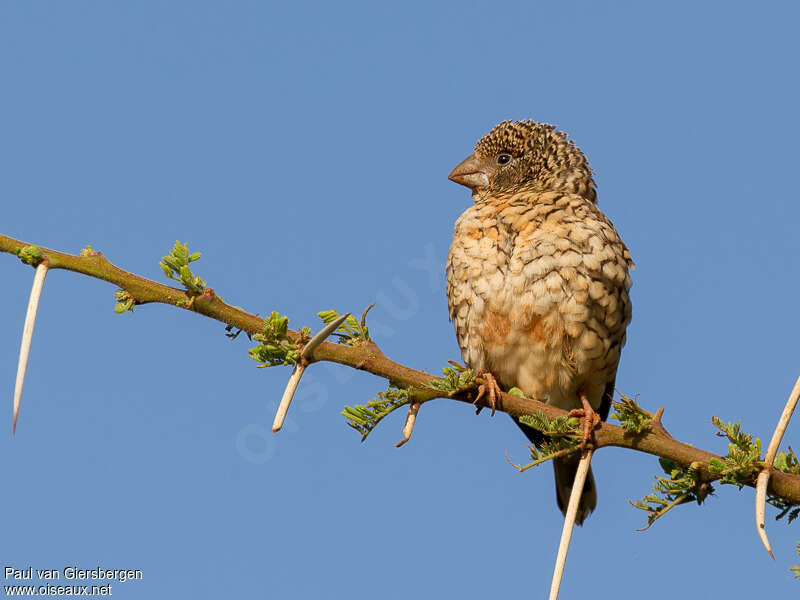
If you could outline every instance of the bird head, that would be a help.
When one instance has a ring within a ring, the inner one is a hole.
[[[449,175],[449,179],[472,189],[474,197],[479,197],[486,193],[501,192],[513,192],[524,189],[535,191],[560,191],[582,195],[592,202],[596,202],[595,185],[588,162],[581,150],[563,133],[551,125],[532,121],[504,121],[496,126],[478,141],[473,153],[458,165]]]

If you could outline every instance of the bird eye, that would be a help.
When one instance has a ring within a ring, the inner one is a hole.
[[[502,153],[497,156],[496,162],[500,165],[504,165],[510,162],[512,158],[511,154],[507,153]]]

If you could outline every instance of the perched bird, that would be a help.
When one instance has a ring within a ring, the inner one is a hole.
[[[629,269],[633,267],[630,253],[607,217],[599,210],[592,172],[582,151],[555,126],[531,121],[504,121],[479,140],[473,153],[453,170],[448,178],[471,189],[474,204],[458,218],[447,262],[447,290],[449,309],[465,364],[507,390],[517,386],[526,396],[568,410],[581,408],[583,399],[604,421],[608,416],[618,364],[631,314]],[[563,513],[566,509],[579,456],[554,459],[557,504]],[[597,500],[595,481],[589,472],[575,519],[580,524],[594,510]],[[532,443],[540,446],[544,435],[514,419]]]

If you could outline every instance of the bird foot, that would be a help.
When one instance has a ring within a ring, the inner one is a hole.
[[[493,375],[488,372],[479,372],[477,376],[485,381],[478,389],[478,393],[472,404],[477,406],[479,401],[483,398],[483,396],[488,394],[488,405],[492,408],[491,416],[495,415],[497,403],[497,396],[502,393],[502,391]],[[477,415],[482,410],[483,406],[478,406],[476,413]]]
[[[569,412],[568,417],[577,417],[580,421],[582,433],[581,448],[585,448],[587,444],[591,441],[592,434],[595,428],[601,423],[601,419],[599,415],[592,407],[583,393],[581,393],[580,397],[583,408],[579,409],[574,409]]]

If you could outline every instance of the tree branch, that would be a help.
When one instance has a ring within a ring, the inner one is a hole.
[[[135,304],[162,303],[198,313],[252,334],[261,334],[264,328],[264,319],[227,304],[208,287],[200,295],[164,285],[118,268],[109,262],[101,253],[88,250],[79,256],[62,253],[39,246],[43,257],[49,262],[49,268],[69,270],[109,282],[123,289],[135,300]],[[384,355],[376,344],[370,341],[351,346],[324,341],[307,357],[308,363],[327,361],[366,371],[388,380],[394,386],[408,390],[419,404],[438,398],[446,398],[472,404],[474,389],[448,394],[430,385],[442,379],[395,362]],[[603,422],[594,432],[594,448],[614,446],[640,451],[668,459],[687,467],[694,463],[703,481],[712,481],[718,478],[708,470],[710,460],[718,455],[675,440],[660,424],[660,418],[656,425],[636,434],[625,431],[622,427]],[[515,416],[530,415],[541,412],[550,418],[566,415],[565,411],[528,398],[502,393],[497,398],[496,410]],[[800,503],[800,476],[784,473],[772,468],[769,483],[769,492],[793,502]],[[0,235],[0,251],[18,255],[21,250],[31,244]],[[295,342],[301,338],[299,332],[289,331],[286,335]],[[754,487],[756,482],[755,476],[747,485]]]

